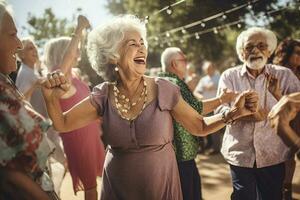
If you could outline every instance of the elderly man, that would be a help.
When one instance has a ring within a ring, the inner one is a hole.
[[[184,200],[197,200],[202,199],[201,190],[201,185],[200,176],[194,160],[196,158],[198,149],[199,147],[198,138],[190,134],[185,128],[175,121],[173,122],[174,128],[174,143],[176,155],[179,171],[183,196]],[[236,94],[230,92],[226,92],[221,93],[219,97],[210,99],[203,102],[198,101],[193,95],[192,91],[190,91],[188,85],[184,82],[184,78],[186,74],[187,66],[187,62],[186,58],[184,54],[179,48],[175,47],[172,47],[165,49],[161,56],[162,71],[164,72],[159,75],[163,77],[172,82],[180,87],[181,94],[184,100],[200,113],[208,113],[220,105],[221,102],[230,102],[235,98]]]
[[[262,28],[253,27],[243,32],[238,36],[236,46],[237,53],[243,65],[228,69],[221,76],[219,84],[218,93],[224,88],[227,88],[239,92],[247,90],[253,90],[257,91],[260,97],[260,108],[258,112],[249,117],[238,120],[227,126],[224,137],[221,151],[224,157],[230,165],[233,187],[233,192],[230,199],[237,200],[255,200],[258,198],[265,200],[282,200],[282,189],[285,171],[284,170],[284,162],[289,159],[290,153],[289,149],[275,133],[276,131],[271,128],[267,115],[270,110],[283,95],[298,91],[300,91],[300,83],[292,72],[288,69],[275,65],[267,64],[267,60],[276,48],[277,40],[275,34],[269,30]],[[231,104],[219,106],[217,112],[221,112],[226,113]]]

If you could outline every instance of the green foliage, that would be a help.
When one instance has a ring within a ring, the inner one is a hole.
[[[261,0],[252,5],[226,15],[226,19],[220,17],[205,23],[205,27],[198,25],[187,29],[184,35],[181,30],[175,33],[170,33],[169,37],[166,36],[166,31],[189,24],[249,2],[245,0],[188,0],[174,7],[170,16],[165,11],[155,15],[157,11],[169,5],[179,1],[170,1],[153,0],[149,1],[129,0],[108,0],[108,9],[114,14],[132,13],[142,18],[149,15],[149,23],[147,24],[149,48],[149,56],[148,63],[150,67],[155,67],[160,66],[159,57],[164,48],[171,46],[178,46],[185,52],[190,60],[197,64],[206,59],[212,60],[216,62],[220,70],[224,69],[239,62],[235,50],[235,44],[237,35],[243,30],[251,24],[258,25],[262,23],[266,27],[270,26],[272,30],[276,32],[280,39],[289,35],[299,38],[299,12],[297,4],[293,3],[289,11],[280,12],[271,16],[267,16],[270,20],[263,20],[262,12],[278,8],[278,2],[284,2],[281,0]],[[193,33],[205,30],[239,20],[239,19],[246,20],[247,24],[243,24],[239,29],[237,26],[227,27],[217,31],[218,33],[211,32],[200,35],[200,39],[196,39]],[[189,34],[192,36],[187,39],[183,39]],[[292,18],[294,23],[289,23]],[[248,20],[253,22],[248,24]]]
[[[47,39],[53,38],[61,36],[70,36],[73,31],[73,26],[71,26],[69,21],[66,19],[60,19],[55,16],[50,7],[44,10],[42,17],[36,17],[30,13],[29,12],[27,21],[29,25],[27,29],[29,35],[33,36],[37,42],[38,47],[42,47]]]

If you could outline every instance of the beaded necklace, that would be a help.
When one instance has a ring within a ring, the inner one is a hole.
[[[143,78],[143,88],[139,97],[136,102],[131,102],[130,99],[123,94],[122,95],[120,91],[117,87],[117,83],[114,83],[113,88],[114,99],[117,110],[121,118],[131,121],[137,118],[137,116],[139,116],[146,106],[147,98],[147,84]],[[140,102],[144,97],[144,100],[142,108],[139,113],[135,116],[131,118],[125,116],[128,112]]]

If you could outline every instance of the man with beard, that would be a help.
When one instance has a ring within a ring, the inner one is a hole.
[[[282,200],[282,189],[285,171],[284,168],[284,162],[289,159],[290,153],[289,149],[276,134],[276,130],[272,128],[267,117],[268,113],[271,109],[279,100],[282,96],[294,92],[300,91],[300,83],[297,78],[289,69],[279,66],[267,64],[268,59],[275,49],[277,44],[277,40],[275,35],[272,31],[262,28],[254,27],[244,31],[238,36],[236,46],[237,53],[243,65],[228,69],[221,76],[219,84],[218,94],[225,88],[238,92],[249,90],[255,90],[260,96],[259,110],[253,115],[236,120],[226,127],[221,151],[225,159],[229,163],[232,177],[233,191],[230,199],[237,200],[254,200],[258,199],[267,200]],[[222,104],[217,110],[217,112],[226,114],[233,104]]]

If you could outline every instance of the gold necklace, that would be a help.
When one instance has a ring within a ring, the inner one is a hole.
[[[130,99],[123,94],[121,94],[120,90],[117,88],[116,83],[114,83],[113,88],[114,99],[117,110],[119,114],[122,118],[131,121],[129,120],[133,120],[138,116],[139,116],[144,109],[146,105],[147,99],[147,84],[143,78],[143,88],[141,93],[139,97],[136,102],[131,102]],[[142,100],[143,97],[144,99],[144,100],[142,108],[138,114],[132,118],[126,117],[125,115]]]

